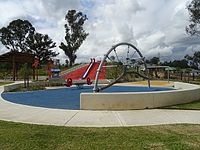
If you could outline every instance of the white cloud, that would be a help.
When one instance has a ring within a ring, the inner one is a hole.
[[[24,10],[23,12],[23,7],[18,3],[16,2],[18,1],[5,1],[1,0],[0,3],[0,18],[1,18],[0,22],[0,26],[2,26],[7,25],[5,24],[9,22],[9,21],[17,16],[24,16],[25,14]]]
[[[139,39],[138,38],[139,47],[144,51],[148,51],[148,49],[150,49],[154,47],[156,47],[160,45],[163,45],[165,38],[165,34],[163,32],[159,31],[155,33],[152,33],[148,35],[145,37],[145,36]]]
[[[159,52],[163,59],[168,59],[181,58],[186,54],[196,50],[198,48],[199,40],[190,36],[185,33],[185,26],[189,24],[188,19],[188,13],[186,9],[186,5],[191,0],[156,0],[152,1],[146,0],[100,0],[64,0],[34,0],[30,1],[24,0],[0,0],[0,27],[5,26],[14,19],[21,18],[30,20],[38,32],[47,34],[57,42],[57,48],[54,49],[60,52],[59,58],[64,62],[65,57],[62,51],[58,47],[60,43],[64,38],[65,31],[63,26],[65,22],[64,19],[67,10],[72,9],[77,9],[87,14],[88,20],[85,25],[86,32],[89,32],[89,36],[77,52],[78,57],[77,62],[88,61],[90,57],[96,57],[100,58],[114,44],[121,42],[129,42],[137,46],[142,51],[144,56],[148,57],[157,56]],[[0,44],[0,53],[2,53],[6,50]]]

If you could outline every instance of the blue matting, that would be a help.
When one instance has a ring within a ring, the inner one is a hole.
[[[69,88],[65,88],[46,90],[37,91],[25,92],[14,92],[2,93],[2,97],[6,100],[15,103],[32,106],[49,108],[64,109],[71,109],[76,110],[80,109],[80,93],[91,93],[93,88],[92,86],[86,86],[81,89],[76,88],[76,87]],[[172,88],[154,87],[148,88],[148,87],[128,86],[113,86],[103,91],[104,92],[141,92],[160,91],[173,90]]]

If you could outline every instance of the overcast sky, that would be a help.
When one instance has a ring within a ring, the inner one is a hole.
[[[185,28],[189,23],[189,18],[186,6],[191,0],[0,0],[0,28],[9,24],[12,20],[20,18],[29,20],[39,33],[47,34],[58,44],[54,51],[59,51],[60,55],[58,57],[63,63],[66,57],[58,47],[61,41],[64,41],[65,32],[64,27],[65,20],[64,19],[65,15],[69,9],[75,9],[81,11],[87,15],[88,19],[84,27],[86,31],[89,35],[77,53],[78,57],[77,62],[88,62],[90,57],[102,57],[108,50],[111,46],[120,42],[129,42],[133,44],[142,51],[143,55],[147,58],[150,58],[154,56],[160,56],[161,60],[165,60],[182,59],[187,54],[191,54],[200,49],[199,42],[199,38],[186,35]],[[8,51],[0,42],[0,54]]]

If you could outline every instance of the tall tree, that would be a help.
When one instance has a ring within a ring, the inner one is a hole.
[[[47,63],[48,60],[52,57],[54,57],[58,55],[60,53],[57,53],[52,50],[51,49],[55,47],[56,47],[56,43],[52,41],[52,40],[48,35],[44,35],[39,33],[36,33],[34,34],[27,39],[27,43],[28,47],[31,52],[32,53],[39,58],[41,64],[42,63]]]
[[[28,51],[27,46],[27,38],[33,34],[34,34],[35,30],[35,29],[32,25],[28,20],[24,20],[18,19],[11,22],[10,23],[7,27],[4,27],[0,29],[0,40],[4,46],[12,51],[26,52]]]
[[[200,0],[192,0],[190,4],[187,7],[189,14],[190,18],[189,22],[190,20],[190,26],[189,24],[186,28],[186,32],[191,35],[195,35],[200,36]]]
[[[60,48],[64,51],[65,55],[69,58],[69,64],[71,67],[74,63],[77,57],[76,53],[79,48],[83,42],[89,34],[85,32],[85,31],[83,28],[84,23],[87,19],[87,16],[85,15],[81,12],[76,12],[76,10],[69,10],[65,17],[66,22],[67,21],[65,25],[65,33],[66,31],[65,39],[66,43],[65,45],[62,41],[61,44],[59,47]]]

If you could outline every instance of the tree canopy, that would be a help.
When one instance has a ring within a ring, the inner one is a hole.
[[[146,60],[146,63],[150,63],[152,65],[158,65],[160,61],[161,60],[157,57],[154,57],[149,60]]]
[[[195,69],[199,69],[200,67],[200,51],[198,51],[194,53],[193,56],[186,55],[185,57],[188,61],[190,66],[191,67]]]
[[[42,63],[46,63],[48,59],[49,59],[58,55],[59,54],[51,50],[52,48],[56,47],[56,43],[52,41],[52,40],[49,36],[44,34],[45,35],[36,32],[34,27],[32,25],[28,20],[24,20],[18,19],[11,22],[10,22],[8,26],[0,29],[0,40],[4,46],[12,51],[23,52],[27,52],[33,54],[39,58],[41,64]]]
[[[189,22],[190,20],[190,24],[186,27],[186,32],[191,35],[195,35],[200,36],[200,0],[192,0],[190,4],[187,7],[189,14],[190,18]]]
[[[11,22],[10,23],[7,27],[4,27],[0,29],[0,40],[4,46],[12,51],[25,52],[28,50],[27,47],[27,38],[35,33],[35,29],[32,25],[28,20],[24,20],[18,19]]]
[[[56,47],[56,43],[52,41],[52,40],[48,35],[44,35],[40,33],[36,33],[34,34],[28,38],[27,43],[31,52],[36,56],[37,56],[38,59],[39,57],[40,63],[47,63],[48,60],[52,57],[54,57],[58,55],[59,54],[51,50],[52,48]]]
[[[166,66],[175,67],[181,69],[189,68],[188,63],[189,62],[185,59],[180,59],[182,60],[175,60],[167,62],[166,60],[164,63],[160,64]]]
[[[83,28],[84,23],[87,19],[87,16],[81,12],[77,12],[76,10],[69,10],[65,17],[66,23],[64,27],[65,27],[65,33],[66,31],[65,39],[66,43],[65,45],[62,41],[59,47],[60,48],[64,51],[65,55],[69,58],[69,64],[71,67],[74,63],[77,57],[76,53],[79,48],[83,42],[89,34],[85,32],[85,31]]]

